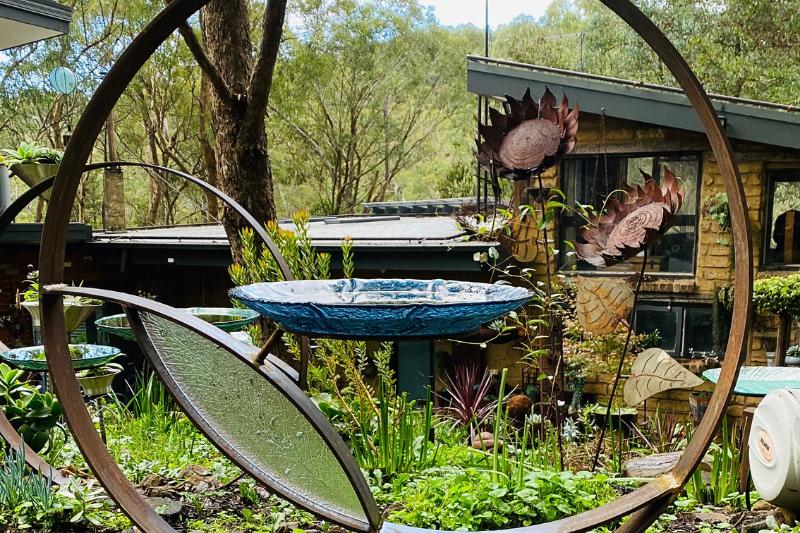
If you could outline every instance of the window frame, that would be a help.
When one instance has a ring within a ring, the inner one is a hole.
[[[671,350],[665,349],[672,356],[679,359],[689,359],[687,334],[687,330],[690,312],[693,310],[700,310],[709,311],[713,314],[713,304],[705,301],[672,301],[655,299],[653,300],[645,300],[637,307],[634,317],[634,332],[638,334],[639,311],[659,311],[675,314],[676,332],[676,343],[679,353],[675,353]],[[718,356],[724,356],[724,352],[716,355]]]
[[[800,267],[800,263],[791,263],[769,262],[769,246],[773,229],[772,224],[774,209],[774,199],[777,183],[781,182],[796,183],[800,183],[800,167],[796,168],[766,169],[765,192],[765,201],[764,218],[762,225],[762,236],[761,265],[764,270],[795,270]]]
[[[700,234],[700,216],[702,208],[701,203],[705,152],[701,150],[666,150],[664,151],[643,151],[603,153],[583,153],[566,156],[559,165],[559,184],[564,191],[563,180],[565,176],[565,164],[570,160],[593,158],[625,158],[629,159],[642,158],[653,158],[658,172],[654,175],[660,177],[660,169],[655,162],[665,159],[697,157],[698,169],[695,204],[696,208],[695,236],[692,254],[692,266],[690,272],[645,272],[649,276],[662,279],[694,279],[697,275]],[[630,276],[634,271],[588,270],[577,269],[561,272],[568,275],[595,276]],[[561,221],[563,212],[558,218],[558,224],[556,234],[558,238],[558,247],[562,248],[564,242],[563,225]],[[564,267],[565,255],[559,254],[559,268]]]

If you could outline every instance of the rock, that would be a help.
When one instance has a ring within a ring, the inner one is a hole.
[[[698,520],[705,523],[729,523],[730,517],[724,514],[717,512],[705,512],[703,513],[697,513],[693,516]]]
[[[797,518],[793,512],[785,508],[777,507],[772,513],[779,525],[783,525],[794,526],[797,521]]]
[[[672,453],[655,454],[639,458],[635,458],[627,461],[624,465],[623,472],[626,477],[641,478],[654,478],[666,473],[674,468],[681,456],[683,452],[670,452]]]
[[[487,432],[481,432],[472,439],[471,443],[471,447],[481,450],[490,450],[494,448],[494,437],[493,433]],[[502,440],[499,440],[498,444],[502,447]]]
[[[179,514],[181,511],[183,506],[181,502],[176,500],[160,497],[151,497],[146,499],[147,503],[156,510],[159,515],[166,516],[171,516]]]
[[[771,511],[773,507],[770,503],[765,500],[759,500],[753,504],[751,510],[756,512],[767,511]]]

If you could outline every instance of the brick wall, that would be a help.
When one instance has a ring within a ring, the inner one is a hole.
[[[681,151],[702,152],[701,198],[699,205],[697,267],[694,277],[657,277],[643,284],[643,291],[651,299],[678,297],[683,300],[710,303],[716,289],[730,285],[733,279],[733,254],[730,231],[721,231],[717,223],[702,214],[703,199],[717,192],[724,192],[724,186],[718,165],[704,135],[628,121],[582,113],[576,155],[676,152]],[[758,275],[767,275],[761,269],[761,247],[765,214],[765,184],[767,171],[772,168],[800,168],[800,152],[736,142],[734,146],[738,167],[741,174],[748,206]],[[746,364],[765,364],[765,351],[774,349],[776,320],[769,316],[760,315],[756,317]],[[508,367],[514,369],[519,367],[519,350],[491,348],[485,351],[486,365],[492,368]],[[686,413],[688,392],[676,391],[662,395],[651,404]],[[602,376],[587,383],[587,391],[602,398],[609,381]],[[553,169],[545,175],[546,186],[564,187],[559,181],[558,169]],[[542,251],[533,265],[541,275],[544,271],[543,255]],[[746,401],[740,399],[734,404],[733,413],[739,412]],[[518,372],[513,370],[510,374],[513,378],[518,378]]]

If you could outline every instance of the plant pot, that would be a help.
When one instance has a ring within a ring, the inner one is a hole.
[[[32,187],[50,177],[54,176],[58,171],[60,165],[56,164],[24,163],[11,166],[11,171],[21,179],[27,186]],[[50,191],[46,191],[41,195],[45,200],[49,200],[50,196]]]
[[[767,366],[770,367],[774,367],[775,365],[776,352],[772,351],[774,352],[766,352],[766,358]]]
[[[621,428],[624,435],[628,436],[636,423],[637,411],[635,408],[625,408],[613,407],[610,414],[610,423],[606,420],[606,406],[600,406],[597,408],[590,410],[590,414],[592,421],[598,428],[606,426],[616,430]]]
[[[703,393],[691,393],[689,397],[689,409],[695,424],[699,424],[706,412],[710,401],[710,396]]]
[[[111,393],[114,377],[121,371],[117,369],[114,369],[105,374],[95,376],[81,377],[76,377],[83,390],[85,396],[90,397],[105,395]]]
[[[100,304],[79,304],[64,302],[64,313],[66,330],[68,335],[80,326],[84,321],[100,307]],[[38,301],[26,301],[21,304],[31,315],[34,328],[41,328],[41,321],[39,303]]]
[[[800,367],[800,357],[794,356],[785,356],[785,366],[792,367]]]

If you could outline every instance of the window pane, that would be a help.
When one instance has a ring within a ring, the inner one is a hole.
[[[768,232],[767,262],[774,264],[800,264],[800,175],[774,181],[771,193],[771,218],[769,222]]]
[[[693,273],[697,222],[700,161],[698,155],[678,156],[605,156],[599,155],[567,159],[562,166],[563,189],[567,196],[568,205],[573,205],[577,202],[601,208],[609,193],[620,188],[624,179],[631,184],[642,184],[644,180],[640,170],[644,170],[660,182],[663,165],[669,166],[672,172],[683,179],[686,195],[675,226],[650,250],[649,272]],[[574,214],[562,214],[560,221],[560,235],[564,249],[563,241],[576,242],[578,228],[587,222]],[[638,257],[604,270],[619,271],[639,270],[641,266],[641,253]],[[579,271],[590,271],[596,269],[574,257],[567,258],[564,254],[564,266],[569,268],[576,264]]]
[[[636,311],[635,328],[637,334],[648,334],[658,331],[662,338],[661,348],[673,354],[679,354],[680,350],[680,329],[679,327],[682,308],[678,307],[670,307],[664,303],[660,305],[643,305]]]
[[[688,356],[692,351],[697,352],[710,352],[714,351],[714,339],[713,314],[711,306],[704,306],[700,307],[690,307],[686,309],[686,324],[685,329],[684,356]]]

